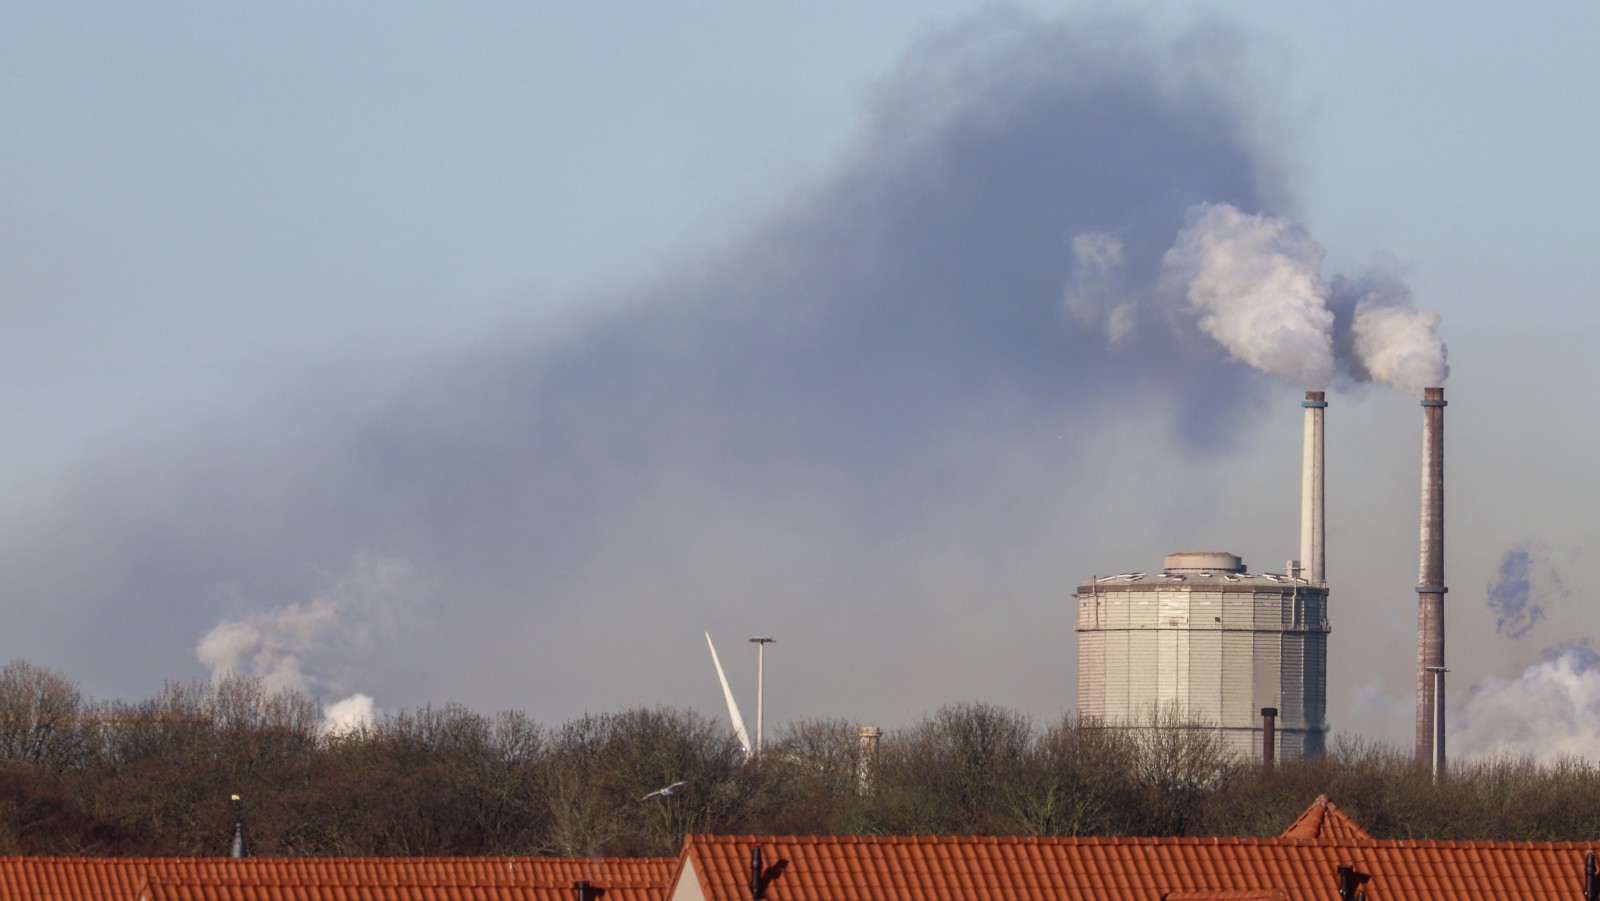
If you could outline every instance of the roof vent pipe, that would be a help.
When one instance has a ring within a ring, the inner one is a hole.
[[[1263,771],[1273,771],[1275,760],[1275,719],[1278,713],[1277,708],[1265,707],[1260,709],[1263,719],[1262,758]]]
[[[749,885],[753,901],[763,901],[765,885],[763,860],[760,845],[753,846],[750,862],[750,881]]]
[[[1366,901],[1366,895],[1359,887],[1371,877],[1366,874],[1356,871],[1351,865],[1341,865],[1337,867],[1339,897],[1345,901]]]
[[[577,901],[595,901],[598,893],[594,889],[591,883],[587,881],[578,881],[573,884]]]

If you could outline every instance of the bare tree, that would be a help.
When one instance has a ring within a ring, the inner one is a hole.
[[[63,675],[25,660],[15,660],[0,668],[0,762],[20,762],[58,768],[81,764],[87,750],[82,716],[83,699],[75,683]]]
[[[1014,798],[1024,789],[1020,782],[1033,740],[1033,726],[1025,715],[993,705],[976,703],[945,706],[910,728],[892,733],[879,754],[872,808],[876,821],[873,826],[884,831],[914,834],[960,833],[1000,834],[1020,831],[1007,815],[1003,799]]]

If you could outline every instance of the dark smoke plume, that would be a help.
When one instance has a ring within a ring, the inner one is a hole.
[[[1525,547],[1509,549],[1502,558],[1496,579],[1487,586],[1487,603],[1496,620],[1496,633],[1507,638],[1519,638],[1524,636],[1539,622],[1547,618],[1544,609],[1532,600],[1531,556],[1529,550]]]
[[[267,671],[332,694],[365,691],[387,707],[444,699],[560,716],[633,704],[716,698],[700,632],[747,629],[777,634],[771,686],[804,712],[896,718],[975,696],[1050,713],[1072,704],[1071,616],[1064,590],[1102,561],[1182,547],[1228,510],[1180,464],[1230,449],[1259,415],[1269,383],[1226,358],[1182,308],[1163,326],[1107,338],[1062,303],[1093,282],[1105,302],[1171,291],[1165,256],[1204,204],[1281,215],[1280,167],[1252,137],[1262,130],[1242,37],[1212,24],[1169,40],[1122,18],[1047,23],[1012,11],[973,18],[921,43],[880,89],[859,148],[829,181],[716,258],[688,261],[670,278],[560,325],[507,326],[502,341],[449,361],[421,363],[405,385],[376,399],[345,385],[316,385],[299,404],[238,400],[237,413],[133,442],[92,466],[53,511],[8,536],[0,577],[16,613],[2,652],[77,664],[88,689],[133,694],[185,674],[202,639],[209,666]],[[1096,246],[1083,235],[1115,239],[1115,285],[1095,277]],[[330,585],[396,585],[394,598],[332,591]],[[1165,492],[1161,516],[1127,516],[1127,509]],[[373,560],[399,582],[367,578]]]

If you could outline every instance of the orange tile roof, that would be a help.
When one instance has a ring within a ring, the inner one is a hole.
[[[696,835],[689,838],[684,851],[705,901],[751,901],[750,862],[752,848],[760,845],[767,875],[763,901],[1062,901],[1066,899],[1259,898],[1325,900],[1337,897],[1339,865],[1348,865],[1369,878],[1361,887],[1370,901],[1452,898],[1560,899],[1571,901],[1581,884],[1586,846],[1569,843],[1409,842],[1284,839],[1117,838],[769,837]],[[688,898],[696,894],[675,881],[673,898]]]
[[[1373,837],[1357,824],[1325,795],[1319,795],[1314,801],[1279,837],[1286,838],[1349,842],[1374,841]]]
[[[174,881],[152,880],[139,892],[137,901],[535,901],[548,895],[551,890],[512,885],[424,884],[242,883],[178,880]],[[569,900],[575,895],[568,886],[565,891]]]
[[[112,858],[0,857],[0,900],[67,901],[133,899],[146,887],[197,883],[305,886],[417,885],[521,888],[533,892],[519,897],[545,901],[574,901],[573,883],[584,880],[604,889],[603,901],[659,901],[677,863],[671,858],[553,858],[525,857],[443,858]]]

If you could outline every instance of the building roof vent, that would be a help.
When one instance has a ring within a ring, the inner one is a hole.
[[[1247,570],[1240,557],[1226,552],[1202,551],[1186,551],[1169,554],[1164,559],[1164,570],[1169,573],[1196,572],[1213,572],[1242,573]]]

